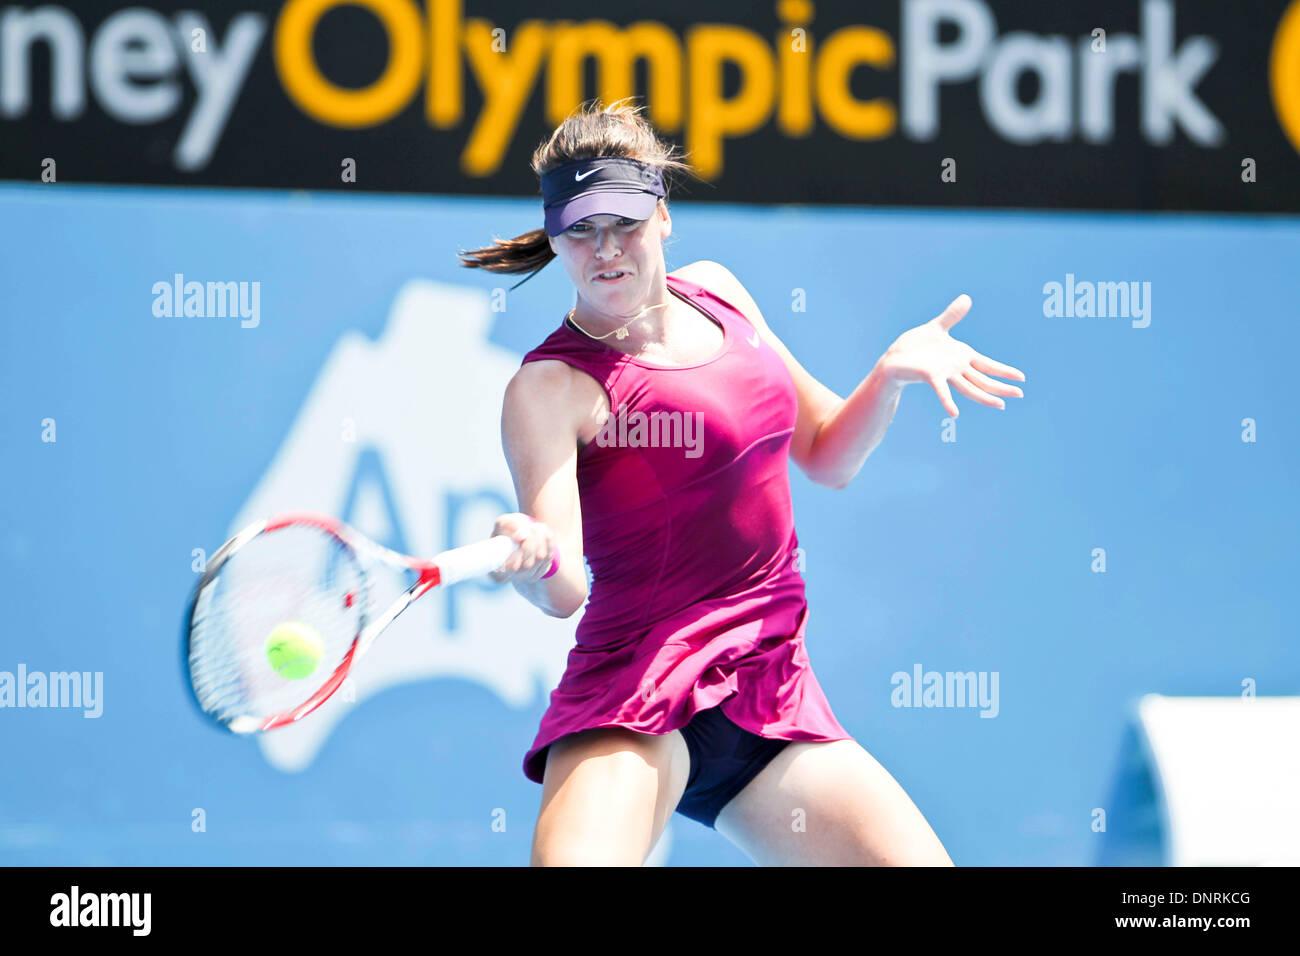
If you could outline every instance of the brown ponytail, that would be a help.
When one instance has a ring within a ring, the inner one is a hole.
[[[531,163],[532,170],[539,178],[548,170],[575,160],[602,157],[625,157],[656,166],[664,173],[665,190],[669,190],[670,174],[690,175],[690,167],[678,158],[675,147],[663,142],[642,114],[644,107],[631,104],[630,98],[602,107],[599,100],[587,101],[572,114],[535,150]],[[457,253],[463,266],[508,274],[536,273],[555,257],[544,228],[540,227],[511,239],[494,238],[492,246]]]

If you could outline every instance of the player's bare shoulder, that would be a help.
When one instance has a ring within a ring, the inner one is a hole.
[[[576,420],[576,406],[580,397],[581,385],[577,371],[564,362],[550,358],[525,363],[514,374],[507,386],[503,406],[503,419],[522,418],[528,420],[545,420],[554,422]]]
[[[734,306],[758,329],[766,329],[766,323],[755,301],[737,277],[726,266],[711,260],[699,260],[675,270],[673,274],[681,278],[699,285]]]
[[[507,385],[503,403],[502,420],[503,429],[543,430],[549,433],[557,433],[585,444],[597,433],[609,413],[608,400],[603,388],[591,376],[559,360],[541,359],[523,364]]]

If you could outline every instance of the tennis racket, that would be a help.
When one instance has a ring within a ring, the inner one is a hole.
[[[234,733],[248,734],[288,725],[310,714],[334,693],[377,637],[411,604],[432,589],[490,573],[502,565],[517,546],[509,536],[499,535],[422,560],[388,550],[329,515],[295,511],[255,522],[226,542],[209,560],[191,603],[185,642],[185,657],[194,698],[204,713]],[[371,592],[375,572],[386,566],[407,575],[413,583],[379,614]]]

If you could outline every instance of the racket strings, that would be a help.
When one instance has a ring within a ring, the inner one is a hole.
[[[190,665],[192,681],[201,706],[222,721],[247,716],[259,721],[303,705],[318,691],[344,659],[365,623],[369,605],[368,580],[353,550],[328,532],[310,525],[293,525],[258,535],[230,554],[200,591],[196,601],[190,640]],[[286,624],[303,625],[321,640],[321,660],[309,676],[297,680],[277,672],[267,651],[272,633]]]

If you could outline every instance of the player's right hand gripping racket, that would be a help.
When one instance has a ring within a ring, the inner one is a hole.
[[[265,731],[297,721],[316,709],[338,689],[352,668],[381,632],[418,598],[434,588],[490,573],[501,566],[517,546],[509,536],[499,535],[422,560],[385,549],[331,516],[307,512],[280,514],[252,524],[224,544],[211,558],[195,591],[186,638],[189,677],[197,703],[203,712],[236,734]],[[380,614],[372,604],[371,575],[382,564],[414,576],[414,583]]]

